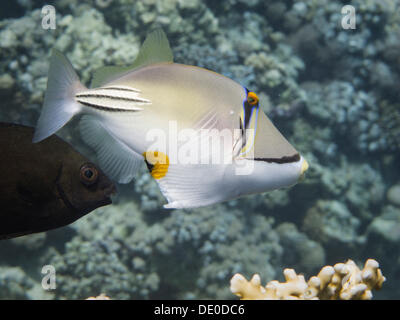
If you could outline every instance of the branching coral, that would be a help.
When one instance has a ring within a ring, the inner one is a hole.
[[[87,298],[86,300],[110,300],[110,298],[103,293],[102,293],[98,296],[92,296]]]
[[[243,300],[272,300],[279,299],[286,300],[293,299],[316,300],[320,299],[327,300],[339,299],[343,300],[358,299],[367,300],[372,298],[371,289],[380,289],[384,281],[386,280],[379,268],[378,262],[372,259],[367,260],[361,271],[354,262],[350,259],[345,263],[338,263],[333,266],[324,266],[318,274],[319,275],[311,277],[307,283],[303,275],[297,275],[293,269],[285,269],[283,272],[286,282],[270,281],[264,288],[261,284],[261,279],[257,273],[248,282],[242,274],[235,274],[230,281],[230,286],[231,292],[238,296]]]

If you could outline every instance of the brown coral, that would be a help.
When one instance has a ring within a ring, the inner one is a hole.
[[[240,274],[235,274],[230,281],[230,288],[232,292],[243,300],[262,300],[285,299],[302,299],[306,300],[317,299],[340,299],[344,300],[355,299],[371,299],[372,295],[371,290],[381,288],[384,281],[386,280],[379,268],[378,262],[372,259],[367,260],[361,271],[354,262],[350,259],[345,263],[338,263],[333,266],[324,266],[318,274],[319,275],[311,277],[307,283],[303,275],[297,275],[293,269],[285,269],[283,273],[286,281],[281,283],[275,280],[269,282],[264,288],[261,284],[260,276],[256,273],[249,282]]]

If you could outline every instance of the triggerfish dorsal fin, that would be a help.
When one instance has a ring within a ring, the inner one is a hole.
[[[140,49],[139,53],[133,64],[129,67],[134,69],[157,63],[166,62],[173,63],[173,54],[169,44],[169,42],[163,30],[159,28],[148,34]]]
[[[91,84],[91,88],[95,88],[103,85],[108,82],[117,78],[123,74],[129,71],[156,63],[167,62],[173,63],[173,54],[166,36],[162,29],[157,29],[148,34],[140,49],[138,55],[132,65],[128,66],[105,66],[100,68],[95,71]]]

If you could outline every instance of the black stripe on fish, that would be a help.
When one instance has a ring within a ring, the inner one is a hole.
[[[154,167],[154,165],[149,162],[146,160],[145,159],[145,163],[147,167],[149,172],[151,173]]]
[[[242,142],[241,150],[245,147],[246,143],[246,137],[244,129],[242,123],[242,121],[239,117],[239,124],[241,132]]]
[[[244,128],[247,129],[248,129],[251,116],[253,110],[253,106],[250,106],[248,102],[246,101],[244,104],[244,111],[245,109],[244,118]]]
[[[300,160],[300,156],[298,153],[291,156],[284,156],[280,158],[254,158],[255,161],[262,161],[272,163],[276,163],[280,164],[297,162]]]
[[[126,97],[120,97],[112,96],[101,94],[77,94],[76,97],[79,98],[105,98],[113,100],[118,100],[134,102],[143,103],[149,103],[149,101],[147,100],[138,99]],[[79,99],[77,100],[81,103],[82,103]]]
[[[105,107],[101,105],[98,105],[86,102],[78,101],[80,104],[97,109],[102,111],[117,112],[136,112],[139,110],[127,109],[115,108]]]
[[[244,128],[247,129],[249,128],[249,124],[252,116],[254,112],[255,111],[259,108],[259,104],[252,106],[246,101],[243,106],[244,108]]]

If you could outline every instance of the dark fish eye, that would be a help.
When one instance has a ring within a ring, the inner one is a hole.
[[[91,170],[93,169],[87,168],[84,172],[85,177],[89,179],[94,175],[93,171]]]
[[[81,166],[80,171],[80,179],[82,183],[88,186],[93,184],[97,181],[98,177],[98,172],[96,168],[93,164],[89,163],[85,163],[85,164]]]

